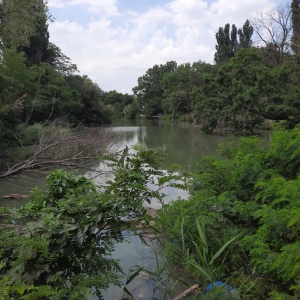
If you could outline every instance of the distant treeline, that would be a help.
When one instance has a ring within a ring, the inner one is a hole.
[[[258,126],[262,125],[265,120],[286,120],[291,127],[299,123],[300,95],[299,69],[300,25],[299,1],[292,1],[291,5],[279,6],[269,13],[263,14],[251,21],[247,20],[241,29],[237,29],[235,25],[226,24],[224,27],[220,27],[216,35],[216,41],[215,64],[209,64],[202,61],[178,65],[174,60],[148,69],[145,75],[139,77],[137,86],[133,88],[144,114],[148,116],[161,115],[174,121],[187,120],[196,124],[200,124],[205,132],[212,132],[228,130],[236,132],[249,132],[253,133]],[[253,34],[260,41],[255,45],[252,41]]]

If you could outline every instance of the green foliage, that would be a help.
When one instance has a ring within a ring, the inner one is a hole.
[[[178,179],[178,176],[169,175],[159,178],[163,173],[159,170],[161,153],[157,150],[152,149],[148,150],[140,146],[135,146],[133,154],[128,147],[116,156],[108,156],[104,158],[112,170],[113,180],[108,181],[105,185],[98,187],[93,181],[82,176],[76,176],[61,170],[56,170],[50,173],[46,180],[48,188],[45,192],[37,188],[29,195],[29,201],[20,208],[15,210],[11,217],[11,222],[24,223],[24,227],[19,231],[9,230],[2,228],[0,232],[1,241],[0,258],[2,268],[0,272],[0,283],[4,286],[7,296],[11,296],[18,292],[25,299],[34,299],[35,295],[43,296],[55,294],[56,299],[85,299],[92,291],[100,297],[100,289],[108,288],[109,284],[120,285],[120,277],[122,273],[117,260],[111,258],[115,243],[123,241],[121,218],[127,218],[143,216],[143,201],[150,202],[153,197],[159,199],[163,198],[159,190],[150,190],[150,184],[157,184],[162,187],[170,181]]]
[[[39,140],[40,135],[42,131],[42,124],[38,123],[34,123],[33,125],[29,125],[21,124],[17,126],[16,131],[16,135],[18,139],[20,144],[24,146],[27,145],[32,145],[38,142]]]
[[[241,29],[237,30],[236,26],[233,24],[230,31],[230,24],[226,24],[224,27],[220,27],[216,35],[216,40],[217,42],[215,56],[215,62],[218,64],[227,62],[231,58],[236,55],[238,49],[251,47],[252,43],[251,38],[254,30],[248,19],[246,21]],[[237,37],[237,36],[239,36],[239,42]]]
[[[165,113],[172,116],[170,117],[174,120],[178,120],[179,115],[190,113],[192,110],[192,105],[190,97],[190,93],[198,77],[198,75],[195,71],[190,64],[184,64],[177,67],[177,69],[173,72],[166,73],[163,77],[162,82],[164,89],[164,98],[162,102],[162,107]]]
[[[230,24],[226,24],[224,27],[220,27],[216,35],[217,44],[216,46],[215,61],[217,63],[223,63],[227,61],[232,57],[234,56],[237,49],[237,29],[235,25],[233,24],[230,32]]]
[[[47,22],[50,17],[47,8],[47,1],[33,0],[24,1],[6,0],[0,3],[0,49],[1,54],[0,69],[0,144],[13,146],[19,134],[16,127],[23,127],[38,122],[43,123],[47,121],[67,116],[72,125],[81,123],[88,124],[102,124],[111,122],[112,109],[104,105],[102,90],[86,76],[74,76],[77,68],[66,55],[61,52],[60,48],[49,42],[48,26]],[[29,143],[28,138],[25,144]],[[20,139],[16,142],[20,143]]]
[[[159,190],[153,190],[149,189],[149,185],[154,185],[158,175],[163,175],[163,173],[158,170],[160,162],[163,157],[162,151],[155,149],[150,149],[148,150],[140,146],[136,146],[137,153],[130,153],[130,150],[127,146],[117,158],[108,157],[111,161],[108,165],[113,168],[113,180],[108,181],[109,185],[105,192],[112,198],[119,203],[118,208],[118,212],[120,216],[135,217],[141,215],[144,201],[150,203],[152,198],[162,199],[163,195],[159,194]],[[127,201],[128,197],[131,201]]]
[[[116,119],[121,119],[119,118],[123,117],[127,110],[128,115],[131,118],[135,118],[136,114],[140,112],[140,109],[138,104],[134,99],[133,95],[123,94],[118,92],[114,90],[114,91],[105,92],[104,95],[104,103],[110,107],[112,111],[112,117]],[[130,105],[133,104],[133,106]],[[127,108],[129,107],[130,109]]]
[[[47,9],[46,5],[43,1],[35,0],[5,0],[1,1],[0,8],[0,26],[1,46],[6,48],[22,46],[29,46],[30,42],[30,37],[34,36],[36,32],[36,27],[38,22],[43,18],[46,23],[47,15]]]
[[[261,49],[252,48],[239,50],[235,56],[229,61],[218,68],[216,76],[207,79],[207,86],[202,86],[193,90],[193,96],[196,110],[197,118],[204,121],[204,130],[208,132],[230,130],[237,132],[245,132],[254,133],[256,128],[266,119],[277,120],[286,120],[291,124],[296,124],[300,121],[298,120],[299,110],[297,96],[299,94],[295,76],[296,64],[294,60],[287,60],[281,65],[271,68],[267,64],[264,60]]]
[[[125,107],[123,111],[124,117],[127,119],[135,119],[139,114],[141,110],[141,109],[137,100],[134,100],[132,103],[126,106]]]
[[[161,103],[161,98],[164,91],[162,83],[162,79],[164,74],[175,71],[177,67],[177,63],[174,61],[170,61],[163,65],[155,65],[147,70],[146,74],[138,78],[138,86],[134,87],[133,91],[137,96],[141,106],[144,108],[144,114],[148,117],[152,117],[162,112]]]
[[[293,50],[296,54],[299,54],[300,46],[300,5],[299,0],[292,0],[291,2],[291,6],[292,24],[293,34],[291,40],[291,46]]]
[[[215,262],[226,248],[237,238],[237,236],[233,238],[228,241],[215,253],[210,253],[210,250],[208,246],[205,230],[205,226],[203,222],[196,220],[196,224],[198,232],[198,237],[197,242],[193,241],[194,246],[195,250],[195,255],[191,256],[188,249],[188,264],[192,266],[198,273],[200,278],[202,278],[201,283],[206,284],[210,283],[216,280],[215,276],[218,272],[218,268],[220,268],[220,263],[217,269],[216,265],[215,267]],[[182,231],[182,240],[184,240],[184,234]]]
[[[249,299],[256,297],[267,297],[271,295],[275,299],[295,299],[299,296],[300,268],[299,248],[300,220],[299,199],[300,195],[299,158],[299,126],[292,130],[277,129],[273,135],[272,141],[268,147],[263,147],[258,138],[244,138],[238,143],[220,146],[220,157],[205,157],[199,163],[190,190],[191,195],[189,200],[180,200],[164,206],[158,218],[157,229],[161,232],[164,255],[169,259],[186,268],[193,266],[189,269],[200,282],[204,279],[209,281],[220,280],[236,287],[240,291],[240,296]],[[205,232],[202,223],[195,224],[195,219],[205,221]],[[189,252],[190,260],[184,259]],[[228,247],[231,242],[236,247]],[[215,259],[211,268],[212,257]]]

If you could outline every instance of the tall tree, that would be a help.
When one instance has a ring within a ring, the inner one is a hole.
[[[47,14],[47,10],[46,3],[43,2],[43,0],[2,0],[0,3],[0,33],[1,49],[3,50],[4,47],[9,47],[30,46],[30,37],[34,35],[36,31],[37,27],[36,20],[43,18]]]
[[[250,23],[248,19],[244,24],[242,29],[237,30],[237,27],[233,24],[230,31],[230,24],[226,24],[224,27],[220,27],[216,35],[216,40],[217,42],[215,55],[214,59],[217,64],[227,62],[231,58],[236,55],[238,49],[243,48],[249,48],[252,44],[252,40],[251,40],[253,32],[253,28]],[[238,39],[239,36],[239,41]]]
[[[247,19],[243,26],[243,28],[238,30],[239,40],[239,48],[250,48],[252,45],[252,38],[253,32],[254,30],[252,25],[251,25],[249,20]]]
[[[216,42],[217,40],[216,50],[217,50],[214,57],[216,63],[221,63],[228,60],[230,57],[230,24],[226,24],[224,28],[222,27],[220,27],[216,35]]]
[[[70,58],[63,53],[62,52],[60,48],[54,44],[50,42],[49,41],[47,50],[44,56],[44,61],[52,67],[59,73],[63,76],[67,77],[68,76],[74,75],[78,70],[76,64],[73,64]]]
[[[27,62],[29,66],[38,64],[42,62],[46,62],[48,58],[48,54],[49,36],[47,20],[46,7],[42,0],[40,0],[33,3],[31,9],[30,7],[31,12],[35,17],[33,20],[34,32],[29,38],[29,45],[21,45],[18,47],[19,51],[24,51],[27,57]]]
[[[292,0],[291,6],[292,22],[292,29],[293,31],[291,41],[291,45],[292,49],[295,53],[299,53],[300,47],[300,0]]]
[[[190,94],[193,88],[201,84],[201,80],[199,74],[195,71],[195,66],[188,63],[184,63],[186,64],[179,65],[177,69],[173,72],[166,73],[163,77],[163,80],[162,80],[164,91],[162,103],[162,107],[165,113],[169,115],[172,119],[178,121],[180,115],[189,114],[192,109],[192,104]]]

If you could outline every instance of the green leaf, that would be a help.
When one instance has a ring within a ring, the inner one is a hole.
[[[188,262],[201,273],[206,279],[207,280],[210,282],[212,282],[212,276],[208,274],[208,273],[205,269],[195,262],[193,261]]]
[[[230,240],[225,243],[213,256],[209,263],[209,265],[212,265],[216,258],[217,259],[220,255],[224,250],[225,250],[227,246],[235,240],[239,235],[236,236]]]

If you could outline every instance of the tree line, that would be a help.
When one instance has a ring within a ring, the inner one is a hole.
[[[86,75],[80,75],[76,65],[61,50],[57,45],[51,43],[48,30],[48,23],[52,21],[46,3],[39,0],[24,1],[5,0],[0,3],[0,51],[1,55],[0,66],[0,139],[3,145],[19,141],[15,137],[27,126],[66,116],[71,124],[97,125],[110,123],[115,119],[123,117],[133,119],[142,114],[147,117],[162,116],[167,119],[188,121],[201,126],[204,131],[209,133],[227,130],[238,132],[249,132],[254,133],[258,126],[262,126],[266,120],[286,120],[293,126],[298,123],[299,109],[298,101],[299,87],[298,71],[299,67],[299,2],[294,0],[288,6],[281,5],[272,11],[262,13],[252,20],[246,20],[241,29],[227,23],[216,32],[216,50],[213,64],[200,61],[178,65],[174,60],[160,65],[155,65],[147,70],[146,74],[138,78],[138,84],[133,89],[134,95],[123,94],[116,91],[104,91]],[[253,43],[253,35],[259,39],[259,43]]]
[[[299,1],[294,1],[289,5],[280,5],[269,12],[263,12],[251,21],[247,20],[240,30],[234,25],[227,24],[219,29],[216,35],[216,51],[214,57],[215,63],[211,64],[200,61],[178,65],[174,60],[148,69],[145,75],[138,78],[138,85],[133,90],[145,115],[149,117],[160,115],[172,120],[186,120],[201,126],[204,131],[209,133],[227,130],[238,132],[249,132],[254,133],[256,129],[264,124],[265,120],[287,120],[292,127],[299,122],[299,78],[298,74],[299,66]],[[253,42],[254,35],[258,40],[257,44]]]
[[[0,4],[0,140],[2,145],[7,144],[11,145],[18,142],[16,138],[22,129],[36,123],[42,123],[62,117],[66,117],[71,124],[98,125],[110,123],[113,119],[121,116],[125,107],[133,102],[133,97],[127,94],[119,93],[115,91],[105,92],[86,75],[80,75],[77,67],[68,56],[63,53],[59,47],[51,42],[48,30],[48,23],[52,21],[45,1],[37,0],[3,0]],[[128,110],[126,114],[130,115],[132,111]]]

